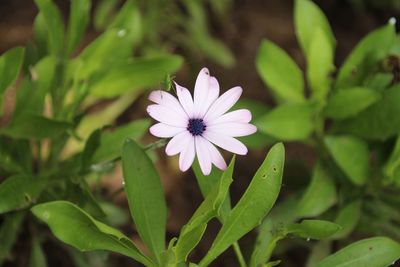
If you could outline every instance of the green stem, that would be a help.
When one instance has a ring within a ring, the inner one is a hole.
[[[240,265],[240,267],[247,267],[247,265],[245,261],[239,245],[238,242],[236,242],[233,244],[233,248],[235,252],[235,253]]]

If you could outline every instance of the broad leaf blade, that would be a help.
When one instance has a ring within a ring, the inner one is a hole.
[[[20,70],[23,61],[24,55],[24,48],[20,47],[12,48],[0,56],[0,97],[4,92],[16,79]]]
[[[140,236],[156,258],[160,262],[160,256],[165,247],[166,219],[167,208],[161,183],[160,178],[149,157],[141,147],[131,139],[127,139],[123,147],[122,158],[123,170],[125,185],[125,189],[131,213]]]
[[[284,162],[284,148],[283,144],[279,143],[272,147],[263,163],[258,170],[249,186],[238,203],[232,210],[223,225],[207,254],[200,263],[201,266],[206,266],[236,241],[257,226],[267,214],[274,204],[278,196],[280,190],[282,178]]]
[[[260,131],[281,140],[291,141],[298,140],[306,140],[311,133],[314,127],[314,123],[312,119],[313,111],[313,106],[309,103],[297,103],[295,104],[285,104],[277,107],[255,121],[255,123]]]
[[[27,176],[23,175],[15,175],[8,178],[0,184],[0,214],[10,211],[20,209],[27,207],[35,202],[47,185],[48,181],[44,178]]]
[[[122,254],[132,258],[146,265],[151,265],[151,261],[139,251],[131,240],[116,229],[110,227],[94,219],[88,214],[72,203],[65,201],[54,201],[36,205],[31,209],[35,216],[47,224],[51,229],[55,236],[64,242],[82,251],[107,250]]]
[[[296,209],[296,213],[300,216],[305,217],[312,217],[317,216],[321,214],[335,204],[337,199],[336,194],[336,190],[335,185],[333,179],[329,175],[321,164],[317,164],[314,168],[312,179],[308,187],[300,200]]]
[[[219,182],[214,183],[213,188],[185,226],[183,227],[175,248],[177,262],[186,261],[187,257],[191,251],[199,242],[207,226],[207,224],[211,219],[220,215],[221,211],[222,205],[227,198],[229,187],[232,181],[232,177],[235,158],[233,158],[227,169],[222,175]]]
[[[333,158],[338,165],[347,176],[350,180],[350,181],[356,185],[363,185],[367,180],[369,176],[369,154],[368,145],[362,140],[352,136],[327,136],[324,138],[324,142],[331,154]]]
[[[349,245],[324,259],[315,266],[320,267],[338,267],[336,266],[345,267],[359,267],[363,266],[374,267],[388,266],[400,258],[400,244],[386,237],[373,237],[356,242]]]
[[[336,120],[339,120],[351,117],[353,117],[365,109],[379,100],[381,96],[380,92],[366,88],[358,87],[354,87],[344,90],[338,91],[332,95],[329,99],[326,107],[324,111],[324,115],[329,118],[332,118]]]
[[[91,0],[71,0],[70,12],[69,23],[67,33],[67,40],[66,49],[68,54],[72,53],[75,49],[79,43],[81,39],[84,34],[89,22],[90,16]]]
[[[256,61],[257,71],[263,80],[277,96],[278,100],[282,100],[286,102],[300,102],[304,100],[304,88],[302,73],[300,69],[287,53],[276,45],[268,40],[263,40],[256,57]]]
[[[287,231],[291,234],[304,238],[309,239],[315,239],[319,240],[321,239],[325,239],[331,236],[337,232],[341,229],[340,225],[328,221],[318,220],[304,220],[300,223],[289,225]]]

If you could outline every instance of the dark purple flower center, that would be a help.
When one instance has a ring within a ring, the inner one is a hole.
[[[206,126],[202,119],[189,119],[188,126],[187,125],[187,130],[194,136],[202,135],[202,133],[206,130]]]

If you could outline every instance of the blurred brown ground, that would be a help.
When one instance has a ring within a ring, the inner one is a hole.
[[[304,70],[305,63],[295,37],[292,18],[293,0],[238,0],[234,2],[231,14],[227,16],[227,20],[222,21],[215,17],[210,19],[210,29],[213,35],[223,40],[235,55],[237,63],[234,68],[227,70],[206,59],[198,62],[199,68],[206,65],[219,80],[223,91],[240,84],[244,89],[244,97],[253,98],[273,106],[273,100],[256,72],[254,61],[257,50],[262,39],[267,38],[273,41],[286,50]],[[318,0],[317,2],[327,16],[337,40],[336,57],[336,67],[340,64],[359,39],[371,30],[386,23],[390,17],[400,17],[400,10],[372,8],[368,6],[363,9],[358,9],[347,0]],[[186,222],[202,199],[192,172],[182,174],[176,169],[174,159],[168,158],[160,151],[161,158],[158,167],[163,180],[169,207],[168,235],[169,239],[179,234],[180,227]],[[17,45],[23,45],[32,38],[32,26],[37,10],[32,0],[0,0],[0,53]],[[248,156],[238,158],[235,174],[235,181],[231,189],[232,198],[235,203],[245,189],[257,167],[263,160],[267,150],[251,151]],[[286,144],[288,162],[295,162],[299,160],[309,166],[314,162],[313,152],[303,145],[295,143]],[[45,249],[48,254],[49,267],[58,267],[71,266],[71,260],[59,249],[46,242]],[[145,97],[142,97],[117,120],[120,125],[132,119],[145,116],[144,108],[148,104]],[[208,247],[219,227],[217,222],[212,222],[199,250],[192,256],[196,260],[206,253]],[[302,174],[286,169],[282,194],[289,190],[291,183],[307,184]],[[300,266],[305,259],[304,251],[290,249],[283,266]],[[187,65],[176,75],[176,80],[189,88],[193,87],[196,75],[187,69]],[[212,266],[237,266],[233,253],[229,250]],[[18,244],[18,255],[17,266],[27,266],[27,261],[22,259],[29,256],[27,245]],[[120,175],[118,171],[104,184],[110,191],[120,185]],[[122,257],[113,256],[114,266],[136,266],[132,262]],[[68,1],[56,1],[66,15],[68,12]],[[241,242],[245,251],[250,249],[251,236]],[[93,38],[94,32],[89,30],[87,40]],[[125,231],[133,235],[131,226],[127,226]],[[123,196],[119,201],[126,206]]]

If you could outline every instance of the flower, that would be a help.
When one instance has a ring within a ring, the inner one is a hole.
[[[159,90],[153,91],[149,96],[149,100],[155,103],[148,106],[147,111],[150,116],[159,122],[151,127],[150,131],[152,135],[162,138],[172,138],[167,145],[165,150],[167,155],[171,156],[179,154],[179,166],[181,171],[187,171],[192,164],[196,155],[201,169],[204,175],[209,175],[213,164],[221,170],[225,170],[227,166],[225,161],[221,154],[214,145],[236,154],[243,155],[247,154],[247,149],[245,145],[234,137],[246,136],[256,132],[256,127],[249,123],[252,117],[251,112],[246,109],[240,109],[226,113],[238,100],[242,93],[242,87],[234,87],[223,94],[219,97],[219,84],[216,78],[211,76],[207,68],[203,68],[199,73],[195,84],[193,100],[189,90],[175,83],[176,91],[178,99],[173,96],[168,92]]]

